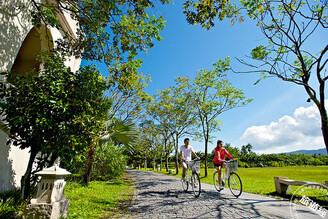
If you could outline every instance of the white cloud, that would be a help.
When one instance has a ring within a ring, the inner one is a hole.
[[[281,118],[276,122],[272,122],[268,125],[252,126],[246,129],[241,139],[245,143],[251,143],[255,152],[261,153],[273,153],[286,152],[303,149],[315,149],[325,147],[321,131],[321,124],[319,111],[315,105],[308,107],[300,107],[295,110],[292,116],[286,115]]]

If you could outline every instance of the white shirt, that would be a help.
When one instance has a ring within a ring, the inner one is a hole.
[[[193,151],[193,147],[190,145],[189,144],[187,149],[183,144],[180,148],[180,153],[182,150],[184,157],[184,158],[186,161],[190,161],[192,160],[191,153]]]

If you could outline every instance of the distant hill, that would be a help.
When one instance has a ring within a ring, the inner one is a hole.
[[[284,154],[295,154],[302,153],[308,155],[319,154],[323,155],[328,153],[327,152],[326,148],[321,148],[323,149],[311,150],[302,150],[294,151],[286,153]]]

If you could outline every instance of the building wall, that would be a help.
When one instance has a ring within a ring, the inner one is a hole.
[[[49,45],[44,36],[46,34],[54,40],[62,38],[64,33],[54,28],[47,29],[45,26],[39,29],[34,28],[30,21],[30,15],[31,1],[27,0],[7,0],[5,1],[0,1],[0,72],[17,69],[18,72],[24,69],[28,71],[36,65],[33,54],[39,52],[38,50],[46,50]],[[9,190],[15,187],[20,187],[20,181],[26,170],[29,157],[29,149],[22,150],[15,146],[11,145],[5,145],[8,139],[8,135],[3,128],[4,120],[0,117],[0,192]],[[60,16],[61,23],[66,24],[67,32],[71,32],[76,30],[76,23],[65,13]],[[68,66],[74,71],[78,70],[81,60],[72,57],[68,57],[66,64]],[[42,34],[40,38],[33,38],[35,31]]]

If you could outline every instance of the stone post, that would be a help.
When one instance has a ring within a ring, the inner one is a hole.
[[[35,199],[31,199],[31,204],[28,205],[24,213],[23,218],[28,219],[46,218],[53,219],[66,218],[68,211],[69,205],[69,201],[63,194],[64,187],[66,183],[63,177],[70,174],[67,170],[63,169],[56,165],[45,169],[36,173],[38,175],[42,177],[40,182],[38,184],[37,196]]]
[[[274,177],[275,188],[277,193],[280,194],[285,194],[290,192],[291,190],[290,186],[279,182],[279,179],[288,179],[288,177]]]

